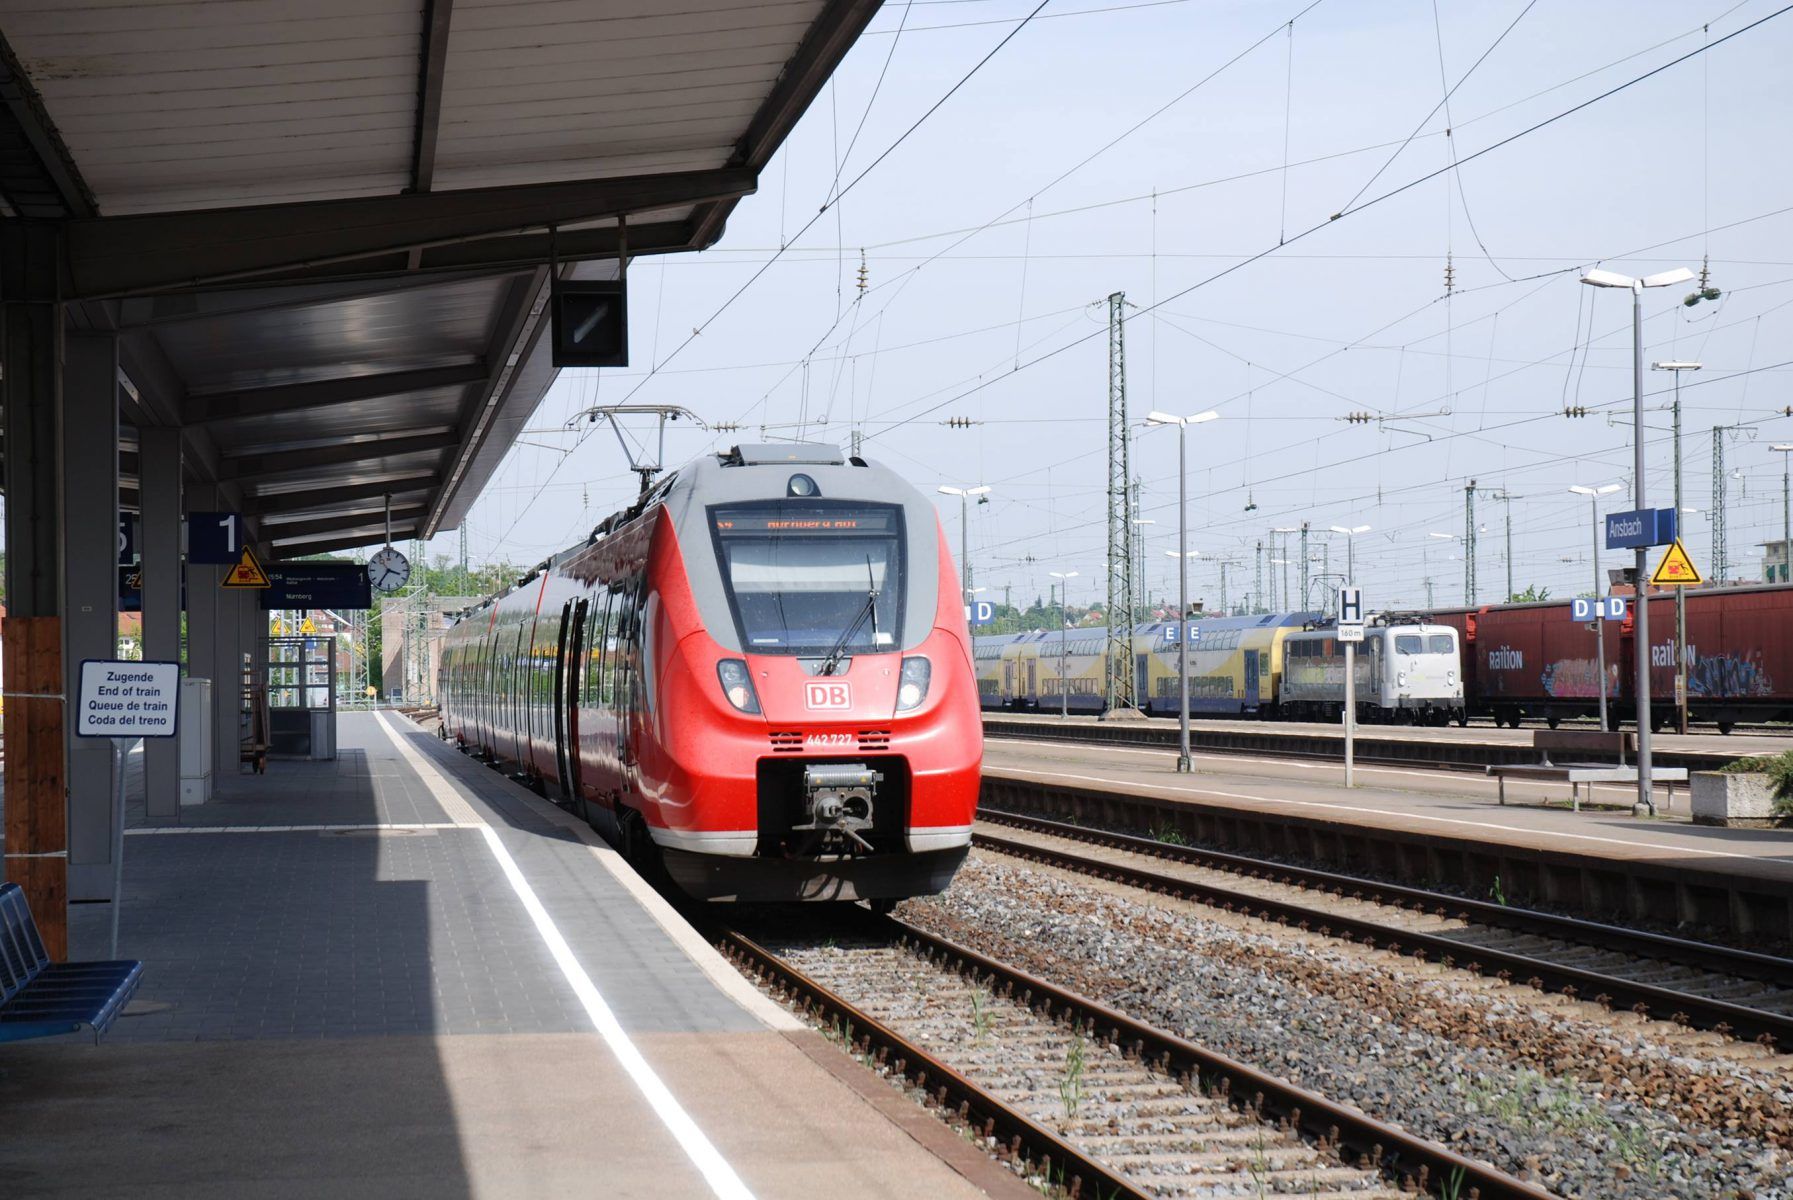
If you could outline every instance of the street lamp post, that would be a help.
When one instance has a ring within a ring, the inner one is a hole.
[[[1062,572],[1052,571],[1047,574],[1061,581],[1059,585],[1060,591],[1060,673],[1059,678],[1061,697],[1061,718],[1068,718],[1068,680],[1066,675],[1068,658],[1068,594],[1069,580],[1079,576],[1077,571]]]
[[[1580,281],[1589,286],[1630,289],[1633,299],[1634,464],[1634,504],[1642,512],[1646,502],[1646,451],[1643,397],[1643,356],[1641,294],[1645,288],[1673,285],[1696,278],[1688,268],[1677,268],[1646,277],[1634,278],[1599,269],[1589,270]],[[1634,620],[1636,657],[1636,700],[1638,792],[1634,812],[1640,807],[1655,815],[1652,780],[1649,612],[1647,594],[1647,547],[1636,548],[1636,611]]]
[[[1675,611],[1676,619],[1675,642],[1677,733],[1688,733],[1689,711],[1687,683],[1686,624],[1686,588],[1676,588],[1675,593]],[[1665,361],[1652,364],[1653,369],[1674,372],[1674,399],[1672,405],[1672,441],[1674,461],[1674,502],[1677,513],[1677,535],[1683,503],[1682,476],[1680,378],[1683,371],[1702,369],[1703,363],[1695,361]]]
[[[1203,423],[1217,418],[1219,414],[1211,410],[1188,416],[1173,415],[1153,410],[1147,417],[1147,425],[1175,425],[1178,429],[1179,548],[1175,553],[1179,560],[1179,748],[1176,771],[1187,774],[1191,769],[1188,692],[1189,682],[1188,637],[1188,559],[1192,556],[1187,545],[1188,537],[1186,433],[1188,425]]]
[[[1569,490],[1574,494],[1587,496],[1590,502],[1592,549],[1593,595],[1597,605],[1603,595],[1599,563],[1599,544],[1600,522],[1598,511],[1598,497],[1621,490],[1622,485],[1614,483],[1596,487],[1573,485]],[[1596,622],[1599,700],[1599,717],[1602,730],[1608,729],[1608,687],[1604,650],[1604,619],[1597,611]]]
[[[963,603],[971,603],[973,574],[968,536],[968,508],[971,497],[983,497],[992,490],[987,484],[962,488],[943,485],[936,490],[941,494],[958,496],[961,501],[961,586]]]
[[[1330,527],[1332,532],[1343,534],[1347,537],[1347,551],[1348,555],[1347,574],[1347,586],[1356,586],[1354,566],[1354,544],[1356,535],[1370,530],[1371,526],[1365,524],[1351,527],[1340,526],[1336,525]]]

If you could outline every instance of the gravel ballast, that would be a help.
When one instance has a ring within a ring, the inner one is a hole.
[[[1502,987],[1449,970],[1386,964],[1373,952],[1206,919],[1185,905],[1166,906],[1074,882],[985,854],[974,854],[947,894],[903,905],[905,918],[1189,1038],[1572,1197],[1793,1200],[1793,1079],[1780,1059],[1752,1067],[1600,1021],[1579,1019],[1567,1006],[1540,1006],[1528,989]]]

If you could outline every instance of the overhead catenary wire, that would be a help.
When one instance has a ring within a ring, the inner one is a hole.
[[[1365,201],[1348,206],[1324,220],[1298,232],[1288,243],[1303,240],[1345,218],[1386,202],[1469,162],[1479,159],[1631,88],[1677,65],[1704,54],[1793,10],[1793,5],[1786,5],[1694,51],[1688,52],[1505,137],[1459,160],[1457,164],[1431,171]],[[1153,308],[1175,301],[1276,253],[1282,246],[1267,247],[1238,262],[1220,270],[1155,303]],[[1026,369],[1055,357],[1100,335],[1098,330],[1025,362],[1020,369]],[[961,399],[996,382],[990,379],[922,413],[917,417]]]

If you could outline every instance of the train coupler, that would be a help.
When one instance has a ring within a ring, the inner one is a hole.
[[[859,764],[815,764],[806,767],[804,778],[804,803],[808,822],[792,828],[820,834],[825,842],[851,842],[869,853],[873,848],[860,831],[872,828],[874,802],[877,785],[883,781],[883,774]]]

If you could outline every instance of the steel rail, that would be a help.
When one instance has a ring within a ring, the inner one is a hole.
[[[984,833],[974,833],[974,845],[1279,923],[1454,966],[1495,976],[1650,1016],[1757,1041],[1770,1048],[1793,1045],[1793,1018],[1520,954],[1397,927],[1286,900],[1253,896],[1210,884]],[[1174,861],[1347,894],[1352,898],[1457,913],[1466,919],[1542,933],[1560,939],[1662,958],[1662,952],[1628,947],[1700,948],[1715,962],[1735,961],[1750,967],[1749,978],[1774,965],[1779,983],[1793,978],[1793,964],[1782,959],[1525,910],[1521,910],[1212,851],[1167,845],[1017,814],[980,810],[979,819],[1117,847]],[[1732,967],[1697,964],[1709,969],[1737,973]],[[1498,922],[1500,916],[1523,924]]]
[[[1112,1008],[893,917],[875,917],[866,925],[897,944],[916,949],[928,960],[987,981],[1003,995],[1047,1015],[1070,1020],[1190,1087],[1220,1096],[1256,1117],[1295,1129],[1340,1156],[1347,1165],[1366,1166],[1415,1186],[1421,1194],[1457,1195],[1484,1200],[1547,1200],[1551,1193],[1395,1126],[1128,1016]],[[945,1111],[957,1100],[961,1117],[974,1123],[982,1117],[984,1131],[1006,1130],[1012,1152],[1064,1164],[1068,1183],[1087,1172],[1098,1195],[1138,1196],[1139,1189],[1020,1114],[1006,1112],[1001,1102],[772,953],[737,932],[721,933],[726,953],[772,977],[830,1020],[844,1021],[865,1032],[854,1044],[865,1054],[899,1054],[898,1070],[939,1084],[930,1097]]]
[[[1578,918],[1216,850],[1166,842],[1009,811],[980,807],[977,818],[1064,838],[1111,846],[1149,856],[1337,893],[1411,909],[1437,912],[1442,908],[1462,919],[1517,931],[1572,940],[1612,950],[1782,985],[1793,984],[1793,959]]]
[[[1071,1196],[1114,1197],[1118,1200],[1151,1200],[1149,1194],[996,1097],[917,1044],[909,1040],[748,937],[734,930],[718,929],[712,932],[726,958],[775,985],[778,992],[841,1031],[857,1053],[893,1070],[905,1083],[923,1090],[927,1103],[987,1139],[996,1137],[1006,1156],[1049,1178],[1059,1177]]]

